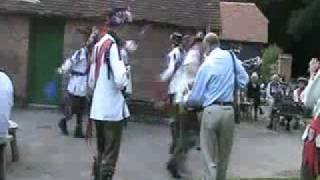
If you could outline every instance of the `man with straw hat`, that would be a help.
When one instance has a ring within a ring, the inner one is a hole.
[[[120,150],[121,139],[124,119],[128,118],[130,116],[129,111],[122,92],[128,84],[128,73],[124,63],[121,59],[120,56],[118,43],[114,31],[112,36],[110,26],[119,25],[118,20],[115,16],[124,14],[116,11],[109,14],[103,27],[105,33],[100,32],[101,38],[99,41],[94,47],[92,57],[92,62],[89,77],[89,86],[93,92],[92,103],[90,115],[90,119],[94,121],[96,126],[97,148],[97,154],[94,171],[94,176],[95,180],[112,180],[115,172]],[[123,24],[122,20],[120,23]]]

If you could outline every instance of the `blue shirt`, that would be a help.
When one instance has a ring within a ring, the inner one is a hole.
[[[197,74],[195,82],[191,94],[188,99],[187,104],[190,107],[206,107],[210,105],[215,102],[233,102],[234,98],[234,67],[232,57],[229,51],[223,50],[219,48],[216,48],[206,57],[205,61],[201,66]],[[235,57],[237,78],[238,87],[243,88],[246,86],[249,80],[249,76],[242,65],[241,61]]]

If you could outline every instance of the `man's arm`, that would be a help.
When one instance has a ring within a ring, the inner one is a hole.
[[[110,63],[116,85],[120,90],[123,90],[127,85],[129,81],[128,80],[128,74],[123,61],[120,59],[119,54],[118,48],[116,44],[114,43],[113,43],[110,49]]]
[[[162,81],[168,81],[168,79],[169,79],[173,76],[175,64],[175,59],[170,57],[168,68],[162,73],[160,77]]]
[[[236,66],[237,78],[238,86],[241,88],[245,88],[249,81],[249,77],[248,74],[243,66],[241,61],[238,59],[236,59]]]
[[[205,92],[206,88],[207,85],[211,78],[211,74],[210,71],[209,66],[205,65],[206,66],[201,66],[196,76],[195,82],[190,95],[187,102],[187,106],[192,107],[202,107],[203,103],[203,96]]]
[[[315,107],[314,106],[317,102],[320,97],[320,73],[319,73],[315,76],[314,80],[310,80],[306,88],[305,89],[304,93],[304,97],[303,101],[306,107],[311,108]]]
[[[92,53],[90,58],[91,58],[89,62],[90,62],[90,67],[88,77],[88,87],[91,89],[89,90],[94,90],[95,82],[95,78],[96,64],[96,60],[97,46],[94,46]]]
[[[65,61],[61,66],[62,67],[58,68],[58,72],[61,74],[65,74],[67,72],[71,69],[73,65],[77,63],[81,55],[81,50],[77,50],[71,57],[72,58],[69,58],[66,60]]]

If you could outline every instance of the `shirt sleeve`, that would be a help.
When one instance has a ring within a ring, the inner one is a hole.
[[[168,68],[162,73],[160,77],[162,81],[168,81],[169,78],[172,77],[172,76],[174,72],[175,65],[175,61],[174,57],[170,56]]]
[[[243,66],[241,61],[238,59],[236,59],[236,64],[237,80],[238,86],[241,88],[245,88],[249,81],[249,77],[248,74]]]
[[[299,100],[298,89],[295,89],[293,93],[293,96],[294,102],[299,102]]]
[[[201,66],[196,76],[195,82],[190,95],[187,102],[187,106],[192,107],[202,107],[203,105],[203,99],[204,95],[207,85],[211,78],[211,73],[209,73],[208,66]]]
[[[120,88],[118,89],[122,90],[127,86],[128,82],[128,74],[123,61],[122,62],[119,56],[119,53],[117,45],[115,43],[111,46],[110,51],[110,63],[112,70],[114,78],[117,88]]]
[[[318,73],[314,79],[315,80],[310,80],[310,81],[305,89],[304,94],[304,100],[303,100],[306,107],[312,108],[316,105],[318,100],[320,97],[320,73]]]

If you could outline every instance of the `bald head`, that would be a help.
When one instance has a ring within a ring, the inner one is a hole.
[[[209,33],[208,32],[204,38],[204,43],[210,46],[210,47],[213,46],[218,46],[220,45],[220,41],[218,35],[216,33],[210,32]]]

